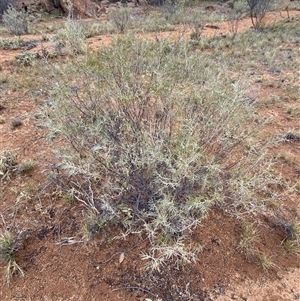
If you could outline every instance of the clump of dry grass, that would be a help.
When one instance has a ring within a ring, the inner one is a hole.
[[[15,258],[17,250],[18,250],[18,245],[17,240],[13,238],[11,234],[8,232],[4,232],[0,237],[0,261],[1,261],[6,265],[5,274],[5,280],[7,284],[9,284],[13,275],[13,274],[18,273],[22,276],[24,276],[24,273],[20,266],[17,263]]]

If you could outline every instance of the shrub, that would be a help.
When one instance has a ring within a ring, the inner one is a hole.
[[[110,9],[108,13],[108,18],[117,28],[122,34],[130,21],[130,17],[132,12],[130,8],[125,7],[115,8],[114,7]]]
[[[11,32],[12,33],[19,36],[28,33],[28,22],[27,17],[28,17],[27,13],[23,10],[19,11],[14,8],[13,6],[9,5],[8,9],[4,12],[3,17],[3,22],[4,26],[8,28]]]
[[[151,260],[150,267],[157,268],[168,259],[191,261],[196,259],[195,252],[200,249],[192,245],[186,245],[186,238],[202,219],[212,205],[227,206],[250,212],[262,206],[263,193],[269,181],[268,170],[263,162],[263,154],[242,151],[241,145],[255,127],[253,110],[250,103],[243,101],[243,85],[237,82],[233,83],[224,67],[192,51],[186,42],[159,42],[140,40],[131,35],[113,41],[110,47],[100,49],[99,53],[91,55],[85,63],[70,66],[70,70],[60,72],[65,75],[52,93],[55,100],[53,111],[49,113],[49,129],[63,137],[67,142],[59,155],[67,178],[63,186],[78,201],[84,203],[94,214],[91,228],[93,232],[100,232],[102,227],[117,223],[127,230],[144,231],[149,239],[152,248],[143,257]]]
[[[86,40],[88,33],[88,31],[84,23],[80,20],[76,20],[69,16],[67,21],[65,23],[63,28],[59,30],[57,35],[56,38],[56,42],[66,46],[72,55],[76,55],[85,53],[87,49]]]
[[[238,32],[240,20],[245,16],[246,8],[246,4],[242,1],[239,0],[234,2],[234,6],[232,10],[228,13],[228,27],[230,32],[233,36],[234,37]]]
[[[270,8],[272,1],[270,0],[247,0],[247,3],[249,7],[250,11],[250,15],[253,26],[256,29],[260,29],[263,25],[263,20],[266,14]]]

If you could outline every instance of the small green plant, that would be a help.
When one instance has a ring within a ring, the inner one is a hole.
[[[298,254],[300,251],[300,223],[298,222],[288,223],[290,222],[284,222],[279,224],[282,229],[284,230],[285,236],[282,242],[283,245],[287,253],[294,254]]]
[[[0,88],[1,86],[2,85],[8,82],[8,78],[7,75],[2,74],[1,76],[0,74]]]
[[[28,32],[28,20],[27,22],[28,17],[27,13],[23,10],[19,11],[14,8],[13,6],[9,5],[8,9],[4,12],[3,17],[2,16],[4,26],[8,28],[11,32],[13,34],[14,34],[18,36],[29,33]]]
[[[262,268],[264,272],[268,273],[270,271],[275,269],[276,267],[275,263],[273,262],[272,257],[267,256],[267,255],[263,253],[258,255],[258,263],[257,261],[258,266]]]
[[[300,254],[300,244],[298,240],[287,239],[283,241],[283,245],[285,250],[286,250],[287,253],[292,254]]]
[[[89,239],[93,238],[109,225],[111,224],[114,219],[114,215],[108,212],[99,215],[99,213],[94,211],[95,210],[89,210],[89,211],[86,218],[84,219],[83,223],[82,232],[83,236],[88,238]]]
[[[16,56],[16,59],[17,63],[23,66],[30,66],[32,65],[34,60],[37,59],[37,55],[36,53],[32,53],[28,51],[24,51],[22,54]]]
[[[13,275],[18,272],[21,276],[24,276],[24,273],[20,266],[17,263],[15,258],[17,250],[18,250],[18,245],[17,240],[13,238],[11,234],[8,231],[0,236],[0,259],[5,265],[6,263],[5,277],[6,283],[9,284]]]
[[[242,231],[238,248],[244,252],[247,258],[247,259],[251,259],[252,257],[256,255],[257,251],[255,244],[258,242],[258,238],[259,238],[256,228],[253,223],[245,222],[242,225]]]
[[[300,108],[298,107],[288,107],[287,109],[287,113],[290,117],[294,118],[298,118],[296,119],[300,118]]]
[[[1,181],[5,180],[9,180],[13,173],[14,174],[15,173],[18,167],[17,166],[17,159],[16,161],[17,156],[15,152],[10,150],[3,150],[0,154],[0,179]]]
[[[285,223],[284,222],[283,227],[286,233],[286,239],[293,240],[298,240],[300,237],[300,223]]]
[[[22,47],[22,40],[18,38],[19,39],[8,39],[0,38],[0,48],[7,50],[12,50],[21,49]]]
[[[123,33],[125,29],[128,25],[129,24],[132,12],[130,8],[125,7],[122,7],[118,8],[111,8],[108,13],[108,18],[115,26],[119,31],[121,33]]]
[[[295,163],[295,158],[291,153],[285,152],[286,153],[281,153],[276,156],[277,159],[279,159],[284,163],[290,166],[293,166]]]
[[[193,25],[192,33],[190,35],[191,40],[199,41],[201,37],[204,27],[204,25],[199,22],[195,22]]]
[[[9,180],[13,175],[20,174],[25,174],[33,170],[35,164],[32,160],[21,162],[19,165],[17,162],[17,155],[15,151],[7,150],[5,150],[0,153],[0,181]]]
[[[20,163],[18,166],[18,172],[21,174],[25,174],[30,172],[34,169],[35,165],[35,163],[33,161],[29,160],[30,161],[25,161]]]

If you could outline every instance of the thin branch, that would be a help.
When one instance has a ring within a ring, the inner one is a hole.
[[[145,292],[156,298],[158,297],[158,296],[152,293],[148,290],[140,287],[134,286],[129,286],[127,287],[116,288],[111,291],[126,290],[126,289],[139,290]]]

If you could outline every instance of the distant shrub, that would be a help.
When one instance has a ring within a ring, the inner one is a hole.
[[[28,33],[28,22],[27,17],[28,17],[27,13],[23,10],[19,11],[14,8],[13,6],[9,5],[7,10],[4,12],[3,17],[3,22],[4,26],[8,28],[11,32],[12,33],[19,36]]]
[[[132,11],[130,8],[125,7],[115,8],[114,7],[110,9],[108,13],[108,18],[117,28],[122,34],[128,25],[130,21],[130,18]]]
[[[244,1],[238,0],[234,2],[233,8],[229,11],[228,16],[228,28],[233,37],[235,37],[237,33],[238,33],[240,20],[246,15],[248,8],[247,10],[247,5]]]
[[[58,43],[62,43],[62,45],[65,45],[71,54],[76,55],[85,53],[87,49],[86,40],[86,39],[88,35],[88,30],[82,20],[77,20],[73,19],[73,17],[69,15],[69,16],[63,28],[60,29],[56,37]]]
[[[263,25],[263,20],[266,14],[269,10],[271,8],[272,0],[247,0],[247,3],[249,7],[250,11],[250,15],[253,27],[256,29],[260,29]]]

